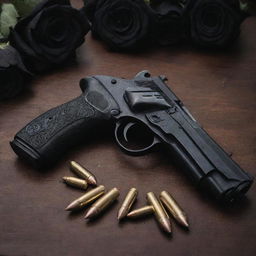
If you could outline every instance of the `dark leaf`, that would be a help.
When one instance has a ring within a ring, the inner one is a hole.
[[[13,47],[9,46],[4,49],[0,49],[0,100],[4,100],[12,98],[16,96],[24,90],[24,89],[28,84],[28,82],[32,74],[28,72],[22,61],[22,60],[19,54]]]

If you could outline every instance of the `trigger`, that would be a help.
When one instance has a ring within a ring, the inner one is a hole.
[[[129,129],[136,125],[136,123],[135,122],[131,122],[129,123],[124,127],[123,131],[123,135],[126,142],[128,142],[128,137],[127,136]]]
[[[151,143],[148,144],[138,148],[133,148],[131,147],[128,134],[131,128],[132,128],[138,124],[138,122],[134,121],[135,122],[128,120],[125,121],[121,120],[116,123],[115,134],[116,141],[120,148],[125,152],[130,155],[136,156],[137,155],[144,155],[144,154],[149,152],[153,149],[155,145],[161,143],[159,139],[152,134],[152,139]]]

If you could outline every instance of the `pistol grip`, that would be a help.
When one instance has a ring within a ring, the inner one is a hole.
[[[50,110],[46,112],[32,121],[16,134],[13,141],[9,143],[17,155],[33,164],[36,167],[46,167],[54,162],[71,146],[77,143],[90,131],[96,126],[103,123],[110,118],[109,114],[100,111],[87,102],[85,96],[82,94],[81,96],[71,101]]]

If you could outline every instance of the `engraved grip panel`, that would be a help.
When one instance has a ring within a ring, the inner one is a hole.
[[[84,135],[88,133],[93,127],[109,118],[107,113],[104,114],[86,102],[84,95],[81,96],[71,101],[50,110],[33,120],[20,131],[16,135],[14,139],[10,144],[17,155],[31,162],[34,166],[38,167],[47,166],[55,161],[70,147],[79,142]]]

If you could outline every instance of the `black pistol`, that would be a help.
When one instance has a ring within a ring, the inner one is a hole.
[[[162,76],[152,77],[148,71],[142,71],[136,75],[134,79],[129,80],[107,76],[93,76],[82,79],[79,83],[83,93],[78,98],[52,109],[41,115],[32,121],[16,134],[11,146],[18,156],[28,161],[37,167],[46,167],[54,162],[75,143],[79,143],[86,134],[91,134],[96,127],[101,127],[109,123],[116,123],[115,138],[122,150],[131,155],[140,155],[149,152],[157,145],[162,144],[172,154],[173,158],[184,170],[195,184],[204,191],[208,192],[220,201],[231,202],[240,197],[247,192],[253,182],[253,178],[239,167],[219,145],[207,134],[166,84],[166,78]],[[133,143],[135,137],[140,141],[139,145]]]

